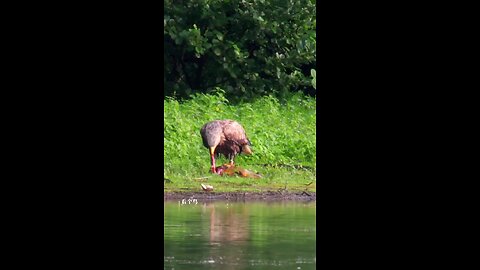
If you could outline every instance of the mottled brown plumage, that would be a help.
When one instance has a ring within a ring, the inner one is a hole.
[[[230,164],[234,165],[234,160],[237,155],[241,153],[247,154],[251,154],[252,152],[249,146],[250,142],[247,137],[243,128],[238,122],[231,120],[217,120],[206,123],[200,130],[204,146],[209,149],[211,158],[211,168],[213,173],[217,173],[215,163],[215,156],[222,154],[230,160]]]

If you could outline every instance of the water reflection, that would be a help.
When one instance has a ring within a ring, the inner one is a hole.
[[[219,264],[224,264],[226,261],[229,265],[229,269],[242,269],[245,265],[246,261],[243,252],[249,240],[249,221],[248,208],[241,205],[237,207],[229,206],[228,204],[225,206],[218,206],[214,203],[205,203],[204,206],[210,214],[210,230],[209,237],[210,245],[218,247],[219,248],[211,248],[209,253],[211,258],[217,258]],[[219,253],[223,245],[228,245],[229,248]],[[220,254],[221,256],[216,256]]]
[[[216,212],[215,205],[216,204],[210,203],[207,206],[206,202],[204,205],[210,213],[210,239],[209,237],[211,243],[220,242],[242,241],[246,241],[249,235],[248,232],[248,224],[249,220],[248,209],[244,207],[240,208],[229,207],[227,205],[226,209],[220,209]]]
[[[273,266],[277,269],[315,269],[315,203],[249,203],[208,202],[195,205],[183,205],[173,202],[165,202],[164,236],[164,257],[165,269],[248,269],[254,266],[261,266],[262,270]]]

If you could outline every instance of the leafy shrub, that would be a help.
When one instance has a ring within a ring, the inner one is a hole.
[[[233,102],[241,100],[251,100],[257,97],[271,94],[282,99],[287,97],[289,92],[303,91],[312,92],[310,70],[316,65],[316,28],[315,1],[309,0],[290,1],[270,0],[254,0],[250,1],[238,0],[185,0],[181,1],[165,0],[164,5],[164,81],[165,95],[185,98],[196,92],[211,93],[217,87],[224,89],[227,97]]]

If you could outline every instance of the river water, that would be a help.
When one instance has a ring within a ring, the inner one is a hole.
[[[190,201],[164,201],[164,269],[173,269],[177,270],[186,269],[315,269],[316,263],[316,202],[234,202],[220,201],[212,202]]]

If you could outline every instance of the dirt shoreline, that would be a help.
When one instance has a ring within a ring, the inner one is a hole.
[[[278,191],[267,191],[265,192],[164,192],[164,200],[170,200],[195,199],[205,201],[221,200],[232,201],[280,201],[284,200],[303,201],[316,201],[316,192],[310,192],[298,191],[294,192]]]

